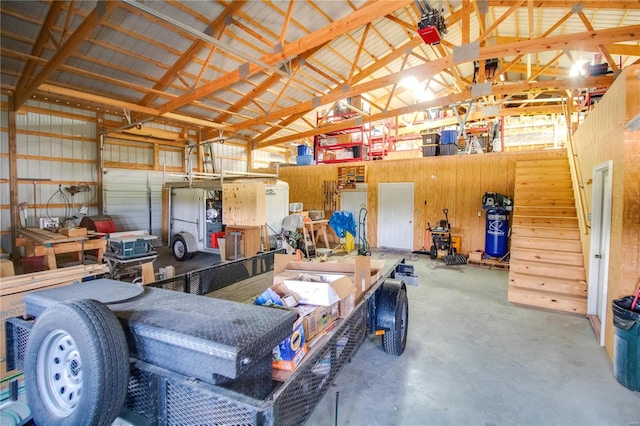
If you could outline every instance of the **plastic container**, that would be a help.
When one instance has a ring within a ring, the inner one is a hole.
[[[225,236],[225,232],[215,232],[210,234],[210,248],[219,248],[218,241],[219,238],[224,238]]]
[[[633,296],[629,296],[624,298],[615,300],[612,303],[614,330],[614,357],[613,361],[614,375],[618,382],[629,389],[635,391],[640,391],[640,312],[632,311],[630,308],[633,300]],[[640,311],[640,308],[636,307],[636,311]]]
[[[307,156],[312,155],[311,149],[309,146],[305,145],[298,145],[297,148],[297,155],[300,156]]]
[[[296,158],[296,164],[299,165],[312,165],[313,163],[313,155],[298,155]]]
[[[439,144],[440,142],[440,135],[436,133],[432,133],[430,134],[422,134],[423,145]]]
[[[423,145],[422,148],[422,156],[425,157],[436,156],[438,152],[438,145],[436,144],[429,144],[427,145]]]
[[[458,134],[457,130],[443,130],[441,133],[440,144],[453,144],[457,143],[458,138]]]
[[[438,155],[444,156],[445,155],[456,155],[458,151],[458,146],[455,144],[440,144],[438,150]]]

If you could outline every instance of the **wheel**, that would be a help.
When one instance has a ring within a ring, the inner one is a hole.
[[[393,325],[383,336],[383,345],[385,352],[391,355],[400,356],[404,351],[406,346],[408,327],[408,302],[406,290],[403,287],[397,294],[395,309],[395,320]]]
[[[436,259],[437,257],[437,247],[434,245],[432,245],[430,249],[429,255],[432,260]]]
[[[45,425],[109,425],[116,419],[125,401],[129,374],[129,360],[126,337],[115,315],[103,304],[94,300],[73,300],[57,304],[47,309],[34,323],[26,348],[24,367],[26,395],[35,423]]]
[[[188,247],[183,237],[177,234],[174,238],[172,245],[172,252],[176,260],[181,261],[189,260],[193,257],[194,253],[188,251]]]

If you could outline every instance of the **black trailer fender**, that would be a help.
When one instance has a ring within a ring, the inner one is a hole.
[[[375,294],[375,332],[383,331],[383,346],[386,353],[398,356],[403,353],[406,345],[408,326],[408,303],[406,285],[400,280],[387,278]]]

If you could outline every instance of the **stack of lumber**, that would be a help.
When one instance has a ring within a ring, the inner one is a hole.
[[[81,281],[85,278],[105,274],[109,272],[108,266],[104,264],[91,264],[74,266],[61,269],[18,275],[11,277],[3,277],[0,281],[0,288],[1,308],[0,315],[2,320],[23,315],[25,311],[23,296],[29,292],[68,285]],[[6,372],[5,332],[4,323],[0,329],[0,378],[4,378],[16,372],[14,371]]]

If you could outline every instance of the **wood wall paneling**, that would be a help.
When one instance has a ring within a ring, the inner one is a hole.
[[[482,209],[481,199],[485,192],[496,192],[510,196],[514,195],[515,163],[520,160],[550,160],[567,158],[563,150],[545,150],[508,153],[496,153],[431,157],[400,160],[389,160],[368,162],[367,181],[368,186],[367,199],[369,212],[367,218],[367,239],[372,248],[377,246],[378,205],[377,188],[379,183],[396,182],[414,182],[414,250],[421,249],[424,243],[424,231],[427,220],[433,227],[444,217],[442,209],[448,208],[453,233],[461,237],[463,254],[478,249],[484,249],[485,233],[485,213]],[[303,202],[305,210],[323,209],[323,181],[336,179],[339,163],[314,166],[283,167],[279,169],[279,177],[290,185],[290,202]],[[479,218],[477,212],[483,211]]]
[[[625,69],[579,127],[574,136],[576,143],[576,158],[587,188],[586,195],[588,205],[591,205],[591,184],[593,167],[608,161],[613,161],[612,179],[613,189],[611,237],[607,300],[608,307],[605,334],[605,346],[609,355],[613,358],[613,329],[611,305],[612,300],[632,294],[638,286],[640,278],[640,206],[638,202],[640,198],[639,182],[640,178],[640,130],[633,131],[626,128],[628,121],[640,112],[640,83],[640,65],[633,65]],[[587,259],[590,258],[588,239],[584,239],[583,244]]]

